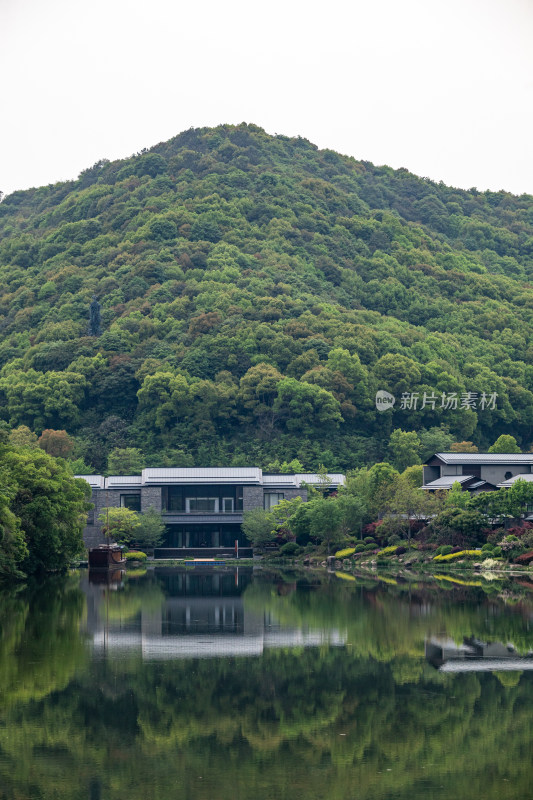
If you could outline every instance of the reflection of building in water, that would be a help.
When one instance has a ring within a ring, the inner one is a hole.
[[[156,569],[157,583],[163,591],[162,601],[155,603],[141,603],[133,616],[109,613],[107,606],[108,599],[100,586],[86,585],[88,604],[87,627],[97,652],[121,655],[139,655],[144,659],[170,659],[260,655],[265,649],[319,646],[325,644],[337,646],[345,644],[346,636],[335,629],[325,631],[306,627],[296,628],[284,626],[269,614],[247,609],[242,595],[251,578],[251,571],[235,570],[217,573],[197,570],[187,572],[169,569]]]
[[[472,637],[464,637],[463,644],[458,645],[450,638],[430,637],[425,644],[425,657],[436,668],[443,672],[490,671],[504,671],[529,670],[533,669],[533,652],[523,656],[518,655],[512,645],[505,645],[499,642],[484,642]]]

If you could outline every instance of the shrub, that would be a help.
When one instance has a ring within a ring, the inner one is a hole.
[[[501,558],[502,556],[502,551],[501,547],[497,546],[493,548],[492,554],[493,558]]]
[[[300,546],[295,542],[288,542],[281,547],[279,551],[280,555],[287,556],[292,556],[298,554],[300,551]]]
[[[500,562],[499,562],[493,558],[487,557],[482,563],[482,568],[485,570],[489,570],[494,569],[498,567]]]
[[[403,546],[398,546],[396,550],[396,555],[402,555],[407,552],[407,548]]]
[[[439,555],[435,556],[433,560],[438,561],[444,561],[446,562],[456,558],[465,557],[478,557],[482,555],[482,550],[461,550],[461,551],[449,553],[445,555]]]
[[[439,549],[440,551],[441,552],[437,554],[443,555],[447,555],[451,553],[452,553],[453,549],[451,545],[442,545]]]
[[[125,553],[125,557],[127,561],[139,561],[144,562],[147,558],[147,554],[143,552],[139,551],[130,551]]]
[[[340,550],[335,553],[335,558],[341,558],[339,559],[345,558],[354,554],[355,550],[355,547],[351,548],[347,548]]]
[[[500,540],[507,534],[504,528],[498,528],[487,535],[487,541],[493,545],[497,545]]]
[[[374,537],[370,536],[366,536],[363,540],[365,544],[375,544],[375,541]]]
[[[481,549],[483,553],[488,552],[492,552],[494,548],[494,546],[488,542],[481,547]]]
[[[361,542],[357,544],[356,544],[354,548],[354,553],[359,553],[364,551],[366,547],[367,546],[362,543]]]
[[[377,548],[377,544],[374,542],[372,543],[367,543],[364,547],[365,551],[372,551],[376,549]]]
[[[380,535],[379,529],[382,525],[382,520],[366,524],[363,528],[363,531],[367,537],[371,538]]]
[[[391,555],[397,551],[397,547],[396,545],[392,545],[386,547],[379,551],[377,555],[379,556],[386,555]]]

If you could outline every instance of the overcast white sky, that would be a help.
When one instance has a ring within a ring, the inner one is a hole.
[[[274,0],[260,4],[247,0],[198,0],[185,3],[179,0],[0,0],[0,189],[5,192],[72,178],[101,158],[120,158],[169,138],[187,128],[224,123],[254,122],[270,132],[301,136],[354,157],[409,170],[455,186],[533,193],[533,0],[331,0],[318,4],[308,0]]]

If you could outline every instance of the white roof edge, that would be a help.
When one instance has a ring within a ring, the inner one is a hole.
[[[143,481],[142,476],[110,476],[105,480],[105,484],[106,488],[117,487],[127,487],[131,486],[136,487],[140,487]]]
[[[421,489],[436,488],[434,489],[441,488],[443,489],[450,488],[457,482],[461,484],[468,480],[472,479],[476,476],[468,475],[454,475],[450,476],[443,476],[422,486]]]
[[[491,461],[495,463],[528,463],[533,464],[533,453],[471,453],[437,452],[431,458],[437,457],[445,463],[473,463]]]
[[[85,480],[91,487],[96,488],[104,488],[105,484],[105,480],[104,476],[100,475],[76,475],[73,477]]]
[[[143,484],[168,483],[226,483],[233,482],[253,484],[260,484],[262,480],[262,472],[259,467],[186,467],[182,468],[145,468],[142,473]]]
[[[79,475],[75,477],[84,478],[93,488],[124,488],[158,484],[203,484],[212,483],[217,484],[234,483],[270,486],[289,486],[298,488],[303,483],[318,486],[322,483],[322,476],[316,473],[274,474],[263,475],[262,470],[257,467],[244,467],[226,468],[212,467],[206,468],[189,467],[185,468],[145,468],[140,475],[113,475],[106,478],[101,475]],[[328,473],[328,478],[332,487],[343,486],[346,482],[346,476],[341,473]]]
[[[521,473],[523,474],[518,474],[509,479],[497,484],[497,488],[507,488],[512,486],[515,482],[519,480],[523,480],[527,482],[533,482],[533,473]]]

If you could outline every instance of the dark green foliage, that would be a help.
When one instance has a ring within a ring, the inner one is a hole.
[[[89,328],[88,332],[89,336],[99,336],[101,333],[101,307],[97,299],[94,295],[90,307],[90,311]],[[55,283],[51,285],[55,287]]]
[[[2,445],[0,449],[0,472],[3,488],[0,499],[0,577],[20,577],[21,570],[27,573],[64,570],[83,549],[82,531],[89,506],[90,489],[85,481],[74,479],[67,465],[60,459],[56,459],[40,449],[6,447]]]
[[[282,546],[279,551],[281,556],[293,556],[299,553],[301,548],[296,542],[288,542]]]
[[[83,443],[82,457],[102,472],[112,448],[140,447],[149,463],[170,463],[177,452],[182,463],[281,463],[299,459],[306,469],[339,470],[390,458],[400,470],[457,441],[472,441],[482,450],[510,431],[524,451],[529,447],[533,416],[532,319],[533,235],[532,198],[499,192],[460,191],[412,175],[322,151],[304,139],[270,136],[253,124],[187,131],[128,160],[97,163],[73,182],[13,193],[0,204],[0,415],[14,427],[65,429]],[[439,405],[442,392],[498,393],[496,409],[444,411]],[[393,410],[378,414],[373,400],[378,389],[392,391],[398,398]],[[125,436],[104,435],[100,429],[107,419],[119,419]],[[401,392],[418,393],[418,409],[401,409]],[[424,393],[437,395],[436,407],[421,408]],[[95,305],[88,331],[87,320],[93,296]]]

